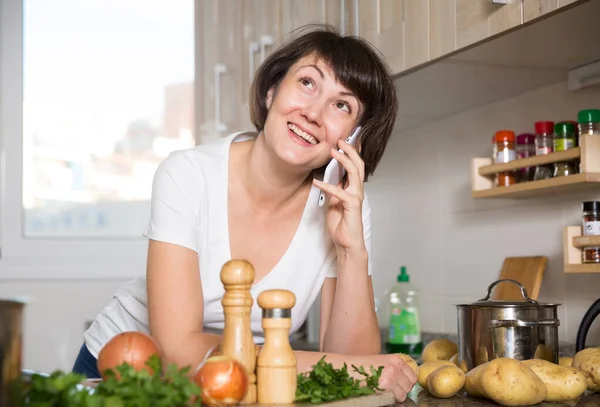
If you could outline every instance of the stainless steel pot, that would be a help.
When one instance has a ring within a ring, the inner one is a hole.
[[[502,279],[489,284],[487,296],[471,304],[457,304],[458,322],[459,362],[466,365],[469,370],[481,364],[496,358],[505,357],[521,360],[541,358],[558,364],[558,332],[559,320],[557,316],[557,308],[560,304],[541,303],[528,297],[526,289],[518,281],[507,279]],[[524,301],[502,301],[490,300],[492,290],[498,283],[516,283],[520,288]]]
[[[0,407],[10,407],[18,405],[18,401],[15,392],[17,383],[21,376],[22,352],[22,339],[23,331],[22,327],[24,303],[23,301],[12,299],[0,299]]]

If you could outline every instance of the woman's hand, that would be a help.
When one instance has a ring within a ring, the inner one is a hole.
[[[339,250],[365,250],[362,217],[362,205],[364,197],[364,163],[355,148],[343,139],[339,139],[338,144],[345,154],[341,153],[335,149],[331,150],[332,157],[338,161],[345,169],[347,173],[346,181],[344,187],[340,185],[333,185],[314,179],[313,183],[319,188],[329,194],[329,199],[326,220],[326,227],[329,235]]]
[[[405,401],[408,395],[417,382],[417,376],[406,362],[396,355],[392,354],[387,354],[383,355],[360,356],[361,359],[364,358],[360,364],[365,367],[370,366],[376,367],[380,366],[384,367],[379,380],[379,388],[393,393],[395,400],[399,403]]]

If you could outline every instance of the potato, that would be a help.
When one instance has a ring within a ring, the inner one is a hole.
[[[423,389],[427,388],[427,378],[433,371],[442,366],[454,366],[453,362],[442,360],[431,362],[426,362],[419,366],[417,378],[418,382]]]
[[[414,372],[417,376],[419,368],[418,365],[414,359],[406,354],[399,353],[395,355],[397,356],[405,361],[408,365]]]
[[[458,367],[465,373],[469,372],[465,361],[464,360],[458,361],[458,353],[454,354],[449,361],[453,363]]]
[[[458,346],[453,342],[447,339],[443,338],[444,339],[435,339],[428,343],[423,350],[422,355],[422,359],[424,363],[431,362],[439,360],[444,360],[448,361],[452,356],[458,352]]]
[[[600,392],[600,347],[593,347],[581,350],[574,355],[572,366],[580,370],[586,377],[588,390],[595,392]]]
[[[549,362],[554,362],[554,355],[552,350],[548,346],[541,344],[539,344],[536,349],[534,353],[534,358],[536,359],[540,359],[545,360]]]
[[[477,398],[485,397],[485,394],[482,393],[480,385],[481,373],[487,365],[485,364],[481,364],[468,372],[465,376],[465,382],[464,387],[467,394],[472,397],[479,397]]]
[[[480,387],[478,390],[486,397],[504,406],[524,406],[537,404],[543,401],[547,395],[546,385],[528,366],[517,360],[509,358],[497,358],[484,365],[485,366],[480,374]]]
[[[523,360],[522,363],[529,367],[545,384],[547,389],[547,395],[544,401],[555,402],[560,402],[577,399],[586,391],[587,387],[586,379],[585,375],[576,368],[561,366],[542,359]]]
[[[438,398],[449,398],[457,394],[458,391],[461,390],[465,382],[465,375],[463,371],[456,366],[441,366],[432,372],[428,377],[426,382],[428,391],[434,396]]]
[[[572,367],[572,365],[573,357],[560,357],[559,360],[559,365],[568,367]]]

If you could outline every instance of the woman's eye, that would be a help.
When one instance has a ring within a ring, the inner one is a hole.
[[[314,86],[314,84],[311,78],[307,77],[303,77],[300,79],[300,83],[307,87],[309,87],[311,90]]]
[[[349,104],[347,102],[343,101],[340,101],[336,102],[336,107],[345,111],[349,113],[351,113],[351,109]]]

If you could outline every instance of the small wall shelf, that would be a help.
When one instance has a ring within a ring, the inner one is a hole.
[[[563,243],[564,269],[565,273],[600,273],[600,263],[582,263],[582,248],[591,245],[596,245],[600,246],[600,236],[582,236],[582,230],[581,226],[568,226],[564,228],[563,235]]]
[[[542,156],[538,156],[515,160],[507,163],[492,164],[492,158],[475,158],[471,159],[472,191],[472,197],[476,199],[487,198],[520,198],[555,193],[594,188],[600,189],[600,136],[594,135],[582,135],[579,142],[581,147],[575,148]],[[580,172],[582,173],[542,180],[524,182],[504,187],[495,187],[494,178],[497,173],[513,171],[522,168],[567,161],[576,159],[581,159]]]

